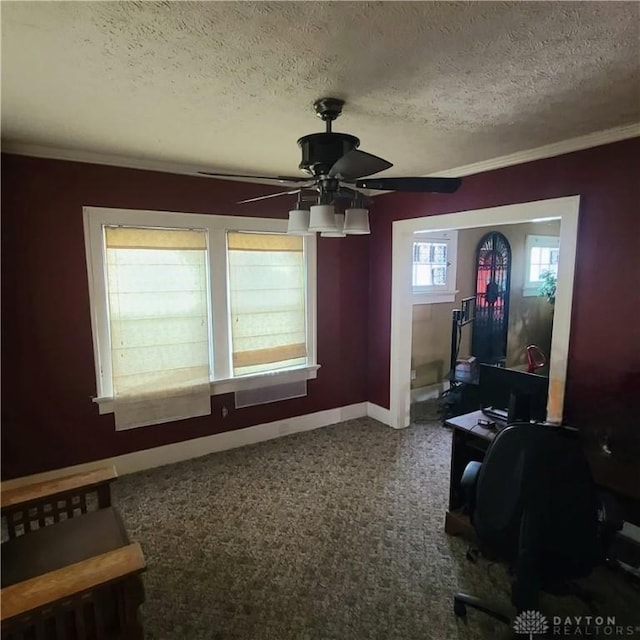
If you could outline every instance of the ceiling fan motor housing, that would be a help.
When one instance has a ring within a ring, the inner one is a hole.
[[[328,175],[330,169],[342,156],[358,147],[361,142],[358,138],[349,134],[324,132],[303,136],[297,141],[302,151],[302,159],[298,167],[314,176]]]

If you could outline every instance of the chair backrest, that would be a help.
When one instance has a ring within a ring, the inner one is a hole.
[[[489,554],[511,560],[516,558],[521,544],[522,524],[525,515],[528,523],[529,544],[533,543],[541,565],[541,572],[550,577],[557,575],[569,577],[586,574],[600,559],[602,551],[598,534],[597,493],[580,442],[575,434],[565,428],[531,423],[523,423],[510,426],[497,435],[486,455],[478,480],[473,522],[481,548]]]

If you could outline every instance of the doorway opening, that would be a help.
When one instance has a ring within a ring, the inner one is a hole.
[[[549,350],[549,394],[547,406],[547,421],[561,422],[563,409],[576,248],[579,196],[502,206],[493,208],[398,221],[393,223],[393,267],[392,282],[390,407],[386,422],[397,429],[409,425],[412,380],[411,353],[413,332],[412,245],[415,233],[458,231],[476,229],[478,241],[492,227],[546,221],[554,217],[560,223],[559,242],[562,248],[557,269],[557,297],[553,312],[551,342]],[[455,291],[463,296],[469,292]],[[497,277],[499,269],[493,272]]]

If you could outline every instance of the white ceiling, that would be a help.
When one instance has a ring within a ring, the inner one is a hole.
[[[4,149],[15,150],[35,145],[118,156],[140,161],[160,161],[211,170],[295,175],[300,158],[296,138],[323,129],[312,109],[313,100],[326,95],[342,98],[348,102],[334,129],[359,136],[363,150],[388,158],[395,166],[383,175],[425,175],[640,121],[640,3],[630,2],[2,2],[2,132]]]

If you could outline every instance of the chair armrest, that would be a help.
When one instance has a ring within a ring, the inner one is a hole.
[[[58,495],[64,495],[79,490],[85,491],[105,485],[107,486],[117,478],[116,468],[112,466],[97,469],[93,471],[76,474],[58,479],[40,482],[13,489],[2,491],[0,501],[2,510],[9,509],[23,504],[45,502]]]
[[[146,565],[139,543],[133,543],[129,545],[4,588],[0,592],[2,602],[1,615],[2,622],[69,598],[73,597],[143,571]]]
[[[475,507],[475,502],[476,488],[478,479],[482,465],[482,463],[475,461],[471,461],[466,466],[463,472],[460,482],[461,490],[464,498],[465,512],[469,514],[473,514]]]

